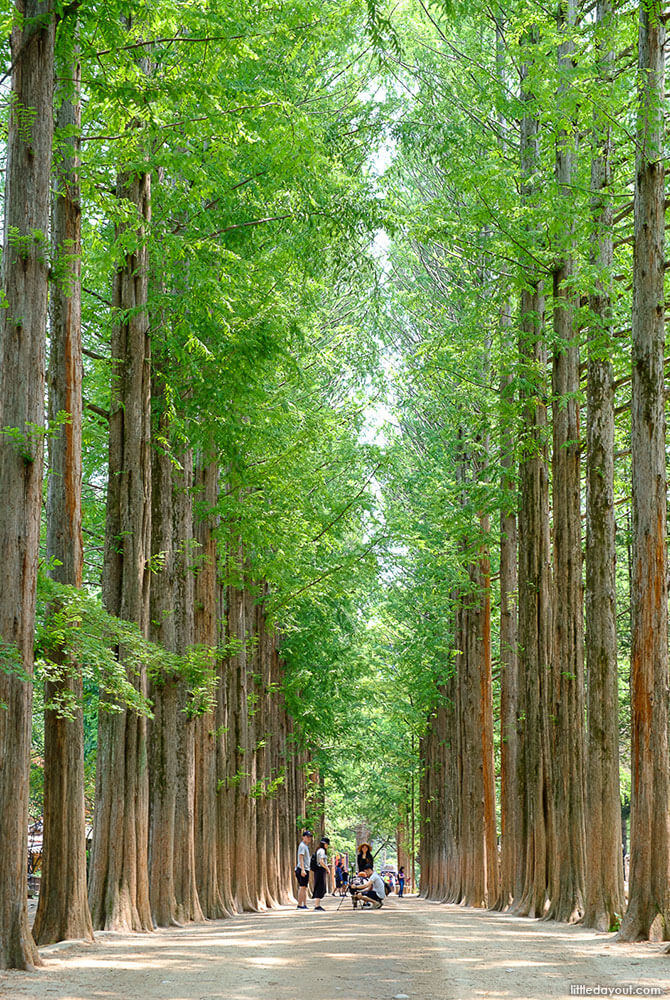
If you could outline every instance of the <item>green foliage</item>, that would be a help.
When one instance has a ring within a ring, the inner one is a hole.
[[[153,445],[167,451],[177,472],[184,449],[216,458],[223,480],[214,512],[195,493],[195,516],[215,515],[224,585],[259,580],[256,596],[281,635],[285,697],[297,726],[292,740],[324,777],[329,825],[348,844],[361,817],[388,838],[419,784],[419,743],[429,714],[454,668],[454,600],[475,593],[469,569],[483,546],[491,549],[494,580],[499,512],[516,484],[501,482],[502,428],[511,429],[516,459],[538,445],[520,436],[520,393],[551,404],[542,365],[518,364],[519,315],[503,313],[539,273],[547,282],[569,239],[575,248],[580,339],[594,351],[612,352],[621,407],[626,403],[627,337],[608,345],[585,303],[599,281],[614,279],[613,318],[624,332],[630,306],[631,218],[621,213],[613,275],[601,275],[591,260],[590,145],[581,138],[570,199],[565,199],[554,176],[555,147],[588,135],[594,121],[611,123],[618,155],[607,199],[623,211],[631,195],[635,71],[625,63],[606,89],[595,79],[595,27],[587,16],[570,32],[576,55],[565,87],[556,67],[556,12],[519,0],[500,8],[479,2],[390,3],[362,0],[327,5],[308,0],[287,5],[93,2],[79,8],[77,38],[84,80],[81,131],[82,272],[85,420],[83,427],[85,579],[81,592],[40,578],[37,676],[56,680],[74,662],[84,670],[87,768],[95,758],[95,710],[152,712],[134,680],[140,663],[155,683],[179,675],[191,693],[188,714],[204,713],[213,704],[215,661],[240,651],[226,636],[216,650],[197,646],[178,657],[146,641],[137,628],[106,613],[99,598],[104,547],[111,334],[121,317],[112,305],[111,277],[123,258],[145,244],[148,249],[153,376],[161,381],[170,430],[157,429]],[[631,464],[624,453],[617,467],[619,638],[624,706],[629,648],[626,509]],[[534,198],[521,198],[525,177],[518,158],[518,122],[524,113],[538,117],[539,133]],[[119,196],[120,181],[139,172],[151,175],[152,219],[138,221],[133,204]],[[634,43],[635,25],[626,4],[602,40],[623,53]],[[6,428],[22,457],[31,460],[43,429]],[[59,57],[66,60],[76,42],[70,10],[58,26]],[[43,246],[43,233],[12,234],[9,245],[23,256]],[[73,255],[66,246],[54,258],[52,280],[68,283]],[[190,541],[181,539],[178,552],[198,573],[203,557]],[[617,428],[617,451],[628,451],[628,416],[622,412]],[[494,581],[494,661],[499,657],[497,589]],[[165,570],[165,553],[155,552],[149,566],[154,576]],[[518,69],[526,63],[528,100],[521,102]],[[70,129],[56,132],[56,161],[64,152]],[[66,715],[76,707],[63,695],[51,706]],[[273,795],[272,783],[253,794]],[[2,130],[11,108],[3,102]]]
[[[40,680],[56,681],[64,679],[73,668],[81,672],[85,684],[95,684],[101,709],[112,712],[120,712],[127,708],[139,714],[151,717],[151,704],[134,680],[144,667],[157,685],[168,676],[182,677],[190,694],[187,710],[190,717],[209,711],[212,704],[216,658],[227,653],[226,646],[217,651],[200,645],[191,647],[181,657],[145,639],[137,625],[108,614],[98,598],[81,589],[60,584],[42,574],[38,584],[38,627],[36,635],[36,675]],[[61,692],[44,706],[66,717],[71,717],[76,707],[71,692]]]

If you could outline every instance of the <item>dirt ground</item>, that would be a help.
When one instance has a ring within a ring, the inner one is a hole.
[[[338,900],[327,898],[327,913],[301,912],[288,908],[144,935],[100,934],[96,944],[65,943],[40,950],[46,965],[36,973],[0,973],[0,996],[5,1000],[305,1000],[385,1000],[404,995],[414,1000],[471,1000],[481,997],[527,1000],[571,996],[571,985],[661,987],[670,994],[670,956],[663,955],[661,945],[618,945],[611,936],[561,924],[540,922],[417,900],[391,898],[380,911],[353,911],[348,900],[337,910]]]

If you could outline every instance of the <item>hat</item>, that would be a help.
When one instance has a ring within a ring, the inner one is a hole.
[[[329,844],[330,842],[329,838],[327,836],[323,836],[320,838],[320,842],[325,844]]]
[[[364,849],[362,848],[367,848],[370,852],[371,850],[371,844],[369,844],[369,843],[365,841],[358,845],[358,851],[362,851]]]
[[[313,836],[312,832],[306,829],[305,828],[302,832],[302,837],[307,836],[311,837]]]

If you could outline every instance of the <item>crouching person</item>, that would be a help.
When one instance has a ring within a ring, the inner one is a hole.
[[[365,869],[366,882],[358,888],[354,895],[355,899],[363,901],[370,900],[375,909],[380,909],[386,895],[384,883],[382,877],[370,868]]]

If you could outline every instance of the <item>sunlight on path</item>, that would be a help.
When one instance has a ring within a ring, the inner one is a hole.
[[[670,988],[670,961],[657,945],[613,945],[611,936],[551,923],[543,923],[419,901],[391,899],[381,911],[352,911],[347,900],[338,912],[331,896],[324,914],[284,909],[146,935],[103,934],[96,945],[71,944],[42,949],[46,967],[37,974],[0,974],[1,1000],[303,1000],[388,1000],[402,993],[414,1000],[466,1000],[479,997],[524,1000],[554,996],[570,996],[570,983],[613,986],[630,984]]]

